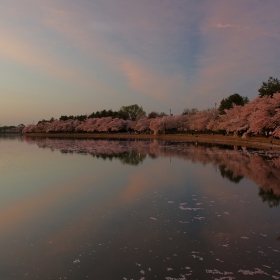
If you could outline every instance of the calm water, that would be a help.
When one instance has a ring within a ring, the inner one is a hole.
[[[143,141],[119,141],[79,139],[50,139],[1,136],[0,144],[0,279],[6,280],[13,279],[164,279],[280,279],[280,171],[280,160],[277,153],[247,150],[241,147],[220,147],[196,143]]]

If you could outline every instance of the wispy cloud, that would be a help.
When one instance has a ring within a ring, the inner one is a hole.
[[[48,74],[51,73],[55,76],[62,78],[70,78],[74,76],[73,72],[69,70],[69,68],[63,66],[63,63],[60,62],[58,57],[56,57],[52,54],[48,53],[48,51],[41,48],[38,48],[25,40],[21,39],[20,36],[12,34],[12,32],[6,31],[2,29],[0,31],[1,42],[0,47],[0,54],[3,58],[8,59],[34,70],[35,71],[43,71]]]
[[[223,24],[219,23],[215,25],[217,28],[230,28],[239,27],[237,25],[229,24]]]
[[[128,80],[128,84],[130,88],[137,92],[141,93],[150,98],[152,98],[160,102],[170,102],[172,98],[172,92],[181,93],[185,86],[182,76],[178,75],[171,76],[167,76],[162,73],[158,71],[153,71],[146,66],[145,67],[132,61],[127,61],[123,60],[122,68]]]
[[[194,94],[186,98],[192,103],[196,103],[205,108],[208,103],[212,107],[215,102],[219,103],[222,98],[237,92],[243,95],[248,95],[251,99],[257,95],[257,90],[262,80],[267,78],[271,75],[278,75],[274,70],[278,68],[274,61],[278,54],[279,41],[277,42],[274,38],[279,35],[279,29],[276,23],[277,14],[275,10],[280,5],[274,2],[274,8],[268,19],[265,11],[260,3],[252,8],[248,3],[240,2],[238,6],[232,2],[221,3],[215,2],[210,10],[205,16],[201,29],[207,46],[199,58],[199,66],[191,88]],[[270,43],[274,41],[274,46]],[[269,6],[269,10],[273,9]]]

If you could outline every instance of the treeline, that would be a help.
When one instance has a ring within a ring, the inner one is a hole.
[[[218,109],[214,108],[200,111],[196,109],[185,109],[181,115],[174,116],[163,113],[152,112],[147,116],[143,108],[135,104],[128,106],[122,106],[120,110],[116,112],[103,110],[104,111],[93,113],[88,116],[84,115],[80,116],[63,116],[58,120],[42,121],[35,125],[30,125],[23,129],[23,133],[55,133],[59,132],[104,133],[118,132],[139,133],[148,133],[153,134],[185,132],[214,132],[232,134],[236,136],[241,135],[245,137],[252,135],[262,135],[280,137],[280,80],[270,77],[267,83],[263,83],[262,87],[259,90],[259,96],[250,102],[247,97],[243,97],[236,93],[222,100]],[[272,90],[278,90],[273,95]]]
[[[105,110],[99,111],[94,112],[89,115],[79,115],[75,116],[71,115],[69,116],[63,115],[58,119],[63,121],[71,119],[74,120],[84,121],[85,120],[88,118],[101,118],[105,117],[120,118],[122,117],[119,111],[113,111],[112,109],[108,110],[103,109]]]
[[[0,133],[20,133],[25,126],[24,124],[21,124],[17,126],[0,126]]]
[[[73,120],[84,121],[87,119],[112,117],[110,118],[114,119],[117,118],[125,120],[130,120],[134,121],[142,117],[146,116],[146,112],[144,111],[142,107],[141,107],[136,104],[132,105],[126,106],[121,107],[119,111],[113,111],[112,109],[108,110],[96,111],[89,115],[80,115],[74,116],[75,115],[66,116],[68,115],[63,115],[58,119],[61,121]],[[45,122],[47,122],[52,123],[55,119],[53,117],[49,120],[44,119],[38,122],[38,124]],[[151,113],[155,114],[160,115],[160,114],[153,112]],[[167,114],[161,113],[162,115],[166,115]]]
[[[6,131],[4,130],[15,128],[15,126],[0,126],[0,132],[2,131]]]
[[[280,137],[280,92],[270,96],[258,97],[242,106],[233,104],[232,108],[224,110],[224,114],[220,114],[218,109],[211,109],[199,111],[197,110],[190,110],[184,114],[175,116],[166,116],[149,118],[143,114],[140,118],[131,116],[127,119],[107,117],[97,118],[88,118],[83,121],[71,119],[65,120],[55,120],[51,122],[42,122],[36,125],[29,125],[23,129],[23,133],[56,133],[61,132],[96,133],[112,133],[116,132],[139,133],[157,134],[174,133],[214,132],[231,134],[237,136],[263,135]]]

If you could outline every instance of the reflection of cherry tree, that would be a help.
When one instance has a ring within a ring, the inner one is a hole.
[[[263,202],[267,202],[270,208],[278,206],[280,202],[280,195],[275,194],[273,190],[273,189],[266,190],[262,188],[260,188],[259,192],[259,196],[262,198]]]
[[[219,168],[222,176],[234,182],[238,182],[244,177],[250,179],[260,186],[264,192],[271,193],[271,189],[274,195],[280,196],[280,155],[276,152],[249,152],[245,149],[240,150],[236,149],[222,149],[217,146],[209,145],[194,145],[190,143],[178,143],[171,145],[170,142],[164,142],[155,140],[143,141],[134,140],[128,141],[103,140],[81,139],[55,139],[22,137],[30,143],[35,143],[40,147],[47,147],[67,153],[88,153],[94,155],[111,156],[118,157],[119,154],[133,156],[134,155],[144,159],[144,155],[149,155],[153,158],[159,156],[171,156],[180,157],[195,162],[199,162],[205,165],[210,163],[215,167]],[[125,162],[129,163],[131,161],[128,158]],[[266,160],[267,156],[270,160]]]

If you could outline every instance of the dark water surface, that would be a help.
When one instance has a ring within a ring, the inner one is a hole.
[[[17,279],[159,279],[280,279],[280,166],[279,153],[249,150],[241,147],[202,145],[198,143],[143,141],[132,140],[124,141],[80,139],[55,139],[8,136],[0,137],[0,280]]]

